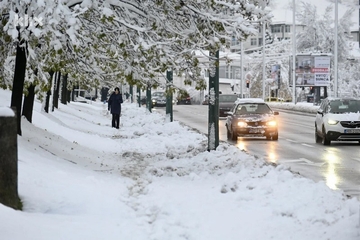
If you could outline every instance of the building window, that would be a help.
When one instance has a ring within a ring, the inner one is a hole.
[[[234,79],[239,79],[240,77],[240,67],[236,66],[231,66],[231,74],[232,74],[231,78]]]
[[[258,39],[259,45],[259,46],[263,45],[263,43],[262,38],[260,38]]]
[[[219,78],[226,78],[226,70],[227,66],[220,66],[219,69]]]
[[[256,46],[257,44],[257,39],[255,38],[251,38],[251,46]]]
[[[281,31],[281,25],[274,25],[272,26],[271,27],[271,32],[274,33],[280,33]]]
[[[290,25],[286,25],[285,28],[285,32],[287,32],[287,33],[291,31]]]

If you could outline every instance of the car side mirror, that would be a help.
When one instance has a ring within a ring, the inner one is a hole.
[[[231,112],[224,112],[224,113],[226,116],[233,115],[233,113]]]
[[[317,113],[323,116],[324,114],[323,110],[322,109],[318,109]]]

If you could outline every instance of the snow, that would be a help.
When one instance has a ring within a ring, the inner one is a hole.
[[[0,117],[14,117],[15,115],[14,111],[9,107],[1,106],[0,107]]]
[[[18,191],[23,204],[23,211],[17,211],[0,204],[0,227],[1,239],[22,240],[73,240],[84,239],[91,240],[104,239],[108,240],[129,239],[143,240],[152,239],[186,239],[207,240],[230,239],[323,240],[360,240],[360,202],[355,198],[346,198],[341,190],[332,190],[323,182],[316,182],[292,173],[283,165],[276,166],[268,164],[263,160],[247,154],[227,143],[221,142],[216,151],[207,151],[207,137],[175,121],[170,123],[165,116],[155,112],[151,113],[133,103],[124,102],[122,106],[121,126],[119,130],[110,127],[111,116],[107,114],[107,106],[99,102],[60,104],[58,109],[48,114],[41,110],[41,103],[35,101],[32,124],[22,119],[22,136],[18,136]],[[6,105],[10,104],[11,92],[0,89],[0,101]],[[312,111],[314,107],[303,103],[303,108]],[[290,108],[291,102],[281,104]]]

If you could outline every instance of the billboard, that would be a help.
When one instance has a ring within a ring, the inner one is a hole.
[[[310,55],[296,55],[295,72],[295,84],[300,87],[305,86],[327,86],[330,84],[330,80],[331,66],[330,67],[331,58],[330,56]],[[292,73],[290,83],[292,86]],[[292,61],[290,61],[290,66],[292,66]]]

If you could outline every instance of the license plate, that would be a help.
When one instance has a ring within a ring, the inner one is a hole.
[[[249,133],[259,133],[262,131],[259,129],[249,129]]]
[[[360,129],[346,129],[345,128],[344,133],[360,133]]]

